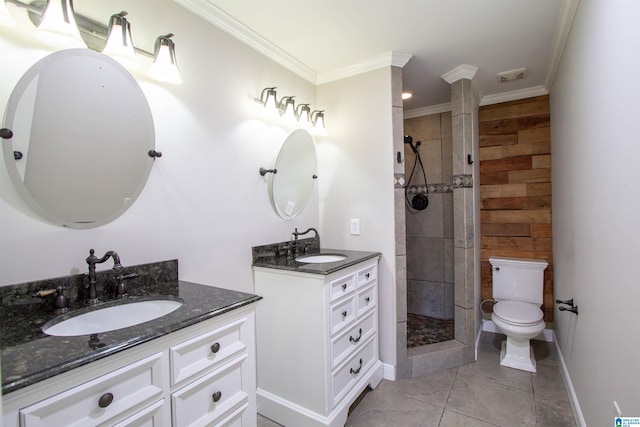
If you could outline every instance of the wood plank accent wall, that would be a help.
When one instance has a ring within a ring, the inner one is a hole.
[[[545,272],[544,305],[545,321],[553,322],[553,275],[552,252],[551,198],[550,118],[549,96],[542,96],[533,98],[480,107],[479,113],[480,168],[482,289],[482,299],[492,298],[491,268],[488,260],[490,256],[537,259],[545,259],[549,264]]]

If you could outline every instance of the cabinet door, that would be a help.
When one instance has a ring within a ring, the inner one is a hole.
[[[163,389],[162,364],[162,353],[157,353],[130,365],[78,386],[20,410],[21,425],[25,427],[78,426],[97,426],[132,412],[162,397]]]

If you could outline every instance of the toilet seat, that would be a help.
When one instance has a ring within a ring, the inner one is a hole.
[[[515,301],[501,300],[494,305],[493,310],[493,315],[503,322],[517,326],[529,326],[536,325],[542,322],[544,315],[542,311],[537,305],[519,301]]]

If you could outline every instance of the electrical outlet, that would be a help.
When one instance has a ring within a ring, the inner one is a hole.
[[[351,219],[350,222],[350,234],[353,235],[360,235],[360,220],[358,219]]]

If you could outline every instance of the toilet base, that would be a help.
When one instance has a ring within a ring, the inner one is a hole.
[[[502,343],[500,355],[500,365],[533,373],[537,372],[536,360],[528,339],[524,340],[511,337],[508,336]]]

